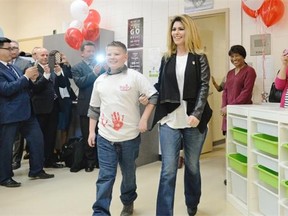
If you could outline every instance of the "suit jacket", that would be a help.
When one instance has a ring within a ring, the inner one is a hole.
[[[92,95],[93,86],[94,82],[97,78],[92,69],[88,66],[86,62],[82,61],[77,64],[73,66],[71,70],[72,72],[73,79],[75,83],[79,89],[78,100],[77,108],[78,110],[78,114],[81,115],[87,116],[90,101],[91,93]]]
[[[22,58],[18,56],[14,61],[13,63],[14,64],[12,65],[18,67],[23,73],[28,67],[32,66],[32,64],[29,60]]]
[[[49,113],[53,110],[54,104],[55,94],[59,98],[60,96],[59,91],[59,89],[57,93],[56,89],[58,89],[59,82],[54,81],[58,79],[55,73],[52,70],[51,73],[50,77],[48,80],[44,77],[43,72],[44,74],[44,70],[39,64],[38,66],[39,76],[34,83],[32,91],[32,102],[33,110],[35,114],[44,114]]]
[[[31,117],[31,107],[29,91],[29,87],[31,84],[27,78],[23,76],[23,74],[17,67],[13,67],[16,72],[20,75],[20,79],[11,71],[4,64],[0,63],[0,124],[5,124],[27,120]]]
[[[62,74],[55,79],[55,83],[54,85],[59,87],[64,88],[66,87],[68,91],[70,98],[72,101],[77,99],[77,97],[74,92],[72,88],[71,89],[71,84],[69,78],[72,78],[71,66],[69,65],[61,65],[61,66],[64,76]],[[67,104],[60,96],[59,99],[60,110],[65,110],[66,108],[66,104]],[[60,95],[59,88],[55,89],[57,95]],[[65,99],[67,99],[66,97]]]

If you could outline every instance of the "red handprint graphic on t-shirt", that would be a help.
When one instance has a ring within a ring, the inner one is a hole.
[[[118,130],[122,128],[123,124],[124,116],[123,114],[121,119],[120,120],[120,116],[119,112],[113,112],[112,116],[111,114],[112,118],[113,126],[112,125],[113,129],[114,129],[118,131]]]
[[[103,113],[102,112],[101,119],[101,123],[105,128],[108,122],[107,118],[106,120],[105,118]]]

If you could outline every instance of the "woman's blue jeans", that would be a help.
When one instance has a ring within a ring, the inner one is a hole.
[[[179,155],[181,147],[181,139],[183,139],[184,159],[185,163],[184,184],[185,201],[187,208],[195,208],[199,204],[201,193],[201,180],[199,159],[201,154],[203,144],[206,137],[207,129],[202,135],[197,128],[193,128],[175,129],[171,128],[166,124],[160,126],[160,141],[162,157],[162,164],[159,187],[158,190],[157,203],[156,216],[168,216],[173,215],[174,203],[175,188],[178,165]]]
[[[102,137],[98,134],[97,138],[97,142],[99,165],[100,169],[98,179],[96,183],[97,190],[96,197],[96,201],[93,206],[94,215],[110,215],[110,205],[112,198],[112,192],[117,172],[118,162],[122,173],[121,194],[120,198],[124,206],[132,203],[137,197],[136,188],[137,190],[136,179],[136,167],[135,160],[137,159],[139,152],[139,148],[141,140],[140,135],[134,139],[126,141],[120,142],[111,142]]]

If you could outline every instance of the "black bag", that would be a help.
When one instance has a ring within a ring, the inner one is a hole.
[[[84,160],[84,151],[83,147],[82,138],[76,137],[72,137],[74,138],[70,138],[67,143],[63,145],[61,155],[61,160],[64,161],[66,167],[69,167],[71,172],[77,172],[85,167]]]
[[[280,103],[282,94],[282,91],[277,89],[276,89],[274,81],[271,86],[269,96],[268,101],[272,103]]]

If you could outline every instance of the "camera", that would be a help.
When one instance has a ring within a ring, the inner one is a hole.
[[[58,50],[52,50],[49,54],[48,59],[48,63],[50,70],[53,70],[55,66],[56,65],[58,65],[56,64],[60,65],[62,61],[61,54]]]

